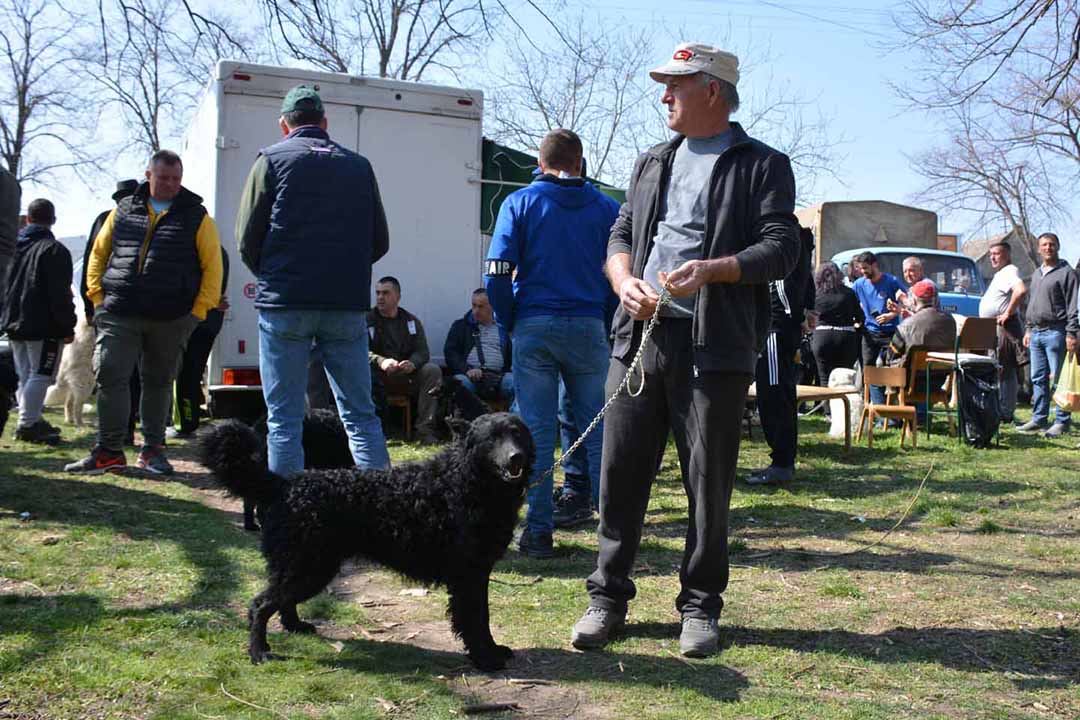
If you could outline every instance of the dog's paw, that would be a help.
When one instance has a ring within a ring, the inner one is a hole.
[[[249,648],[249,654],[252,664],[257,665],[262,663],[262,662],[274,659],[274,655],[270,652],[270,648],[268,646],[263,648]]]
[[[496,645],[491,648],[482,652],[469,653],[469,658],[474,665],[480,670],[486,672],[494,672],[503,669],[506,665],[507,661],[513,657],[513,652],[509,647]]]
[[[298,621],[297,623],[286,625],[284,626],[285,630],[291,633],[304,634],[317,634],[317,629],[314,624],[304,621]]]

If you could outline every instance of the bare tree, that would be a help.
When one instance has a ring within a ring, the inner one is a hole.
[[[966,0],[908,0],[896,19],[898,26],[909,42],[919,50],[926,76],[933,79],[934,92],[922,96],[937,105],[952,105],[970,100],[984,92],[993,90],[999,76],[1017,73],[1039,78],[1044,102],[1055,96],[1071,79],[1075,80],[1080,56],[1080,11],[1076,0],[1009,0],[1005,2],[983,3]]]
[[[651,40],[647,33],[594,29],[586,21],[568,23],[574,29],[565,31],[560,41],[539,49],[521,36],[517,36],[504,66],[490,73],[496,82],[490,93],[488,131],[494,139],[536,152],[543,136],[552,129],[562,127],[573,129],[582,138],[590,175],[614,184],[623,184],[629,175],[634,155],[653,140],[654,113],[646,106],[655,98],[655,85],[648,80],[645,68],[650,56]]]
[[[176,137],[195,108],[198,94],[205,85],[212,65],[226,54],[247,54],[240,33],[226,29],[231,20],[222,16],[202,16],[206,26],[194,25],[184,11],[185,0],[98,0],[98,31],[87,41],[80,58],[85,77],[104,91],[102,105],[118,108],[128,131],[127,146],[133,144],[143,155],[160,149],[166,141]]]
[[[592,176],[615,185],[624,185],[629,178],[636,155],[649,146],[670,138],[659,85],[650,79],[646,70],[657,61],[652,52],[658,38],[650,31],[603,30],[579,17],[560,22],[565,28],[545,46],[537,47],[533,41],[519,36],[506,63],[488,74],[495,79],[495,89],[490,95],[488,128],[494,138],[534,152],[547,131],[556,127],[568,127],[581,135]],[[820,112],[815,101],[787,85],[776,83],[764,71],[772,61],[768,49],[739,55],[743,57],[742,108],[736,117],[748,132],[789,154],[796,172],[801,202],[813,197],[818,181],[825,175],[837,177],[838,149],[845,139],[829,130],[829,119]]]
[[[995,225],[1004,225],[1004,230],[1016,232],[1016,237],[1029,239],[1025,251],[1037,266],[1040,261],[1031,233],[1034,228],[1048,227],[1068,216],[1065,197],[1061,192],[1062,182],[1053,169],[1042,162],[1039,154],[1032,148],[1001,140],[997,133],[974,116],[969,105],[951,109],[951,133],[948,142],[909,158],[912,168],[926,180],[927,184],[915,197],[916,201],[940,212],[968,212],[974,219],[973,232],[977,233]]]
[[[474,42],[493,22],[492,9],[485,10],[481,0],[288,0],[260,0],[270,39],[282,47],[288,56],[330,71],[369,74],[405,80],[419,80],[434,67],[454,72],[474,48]]]
[[[85,100],[79,96],[79,85],[74,79],[75,62],[70,30],[75,18],[64,9],[45,0],[4,0],[0,5],[0,62],[4,63],[0,76],[0,152],[9,169],[20,181],[45,182],[55,179],[56,173],[66,169],[79,170],[94,164],[95,159],[83,149],[80,139],[85,138],[92,124],[92,113],[87,111]]]

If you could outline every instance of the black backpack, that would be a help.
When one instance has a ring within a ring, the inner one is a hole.
[[[960,410],[960,429],[965,442],[973,447],[982,448],[989,447],[997,434],[1001,419],[999,405],[999,393],[995,383],[997,369],[996,365],[988,363],[961,365],[957,373],[958,395]]]

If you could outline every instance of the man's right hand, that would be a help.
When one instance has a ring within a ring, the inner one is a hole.
[[[1030,348],[1031,335],[1030,332],[1026,332],[1023,338],[1023,346],[1026,348]]]
[[[470,380],[474,381],[478,381],[482,379],[483,373],[482,369],[478,368],[471,368],[466,371],[466,375]]]
[[[379,362],[379,368],[387,374],[395,374],[398,370],[398,366],[399,364],[397,360],[390,358],[386,358]]]
[[[619,295],[621,304],[628,314],[635,320],[645,320],[651,318],[654,313],[659,296],[655,290],[644,280],[634,277],[628,277],[620,284]]]

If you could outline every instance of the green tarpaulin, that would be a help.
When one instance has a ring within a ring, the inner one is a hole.
[[[523,152],[506,147],[488,139],[483,139],[482,155],[481,232],[486,235],[491,235],[502,202],[510,193],[530,183],[537,165],[537,158]],[[588,178],[598,189],[621,203],[625,201],[625,191]]]

